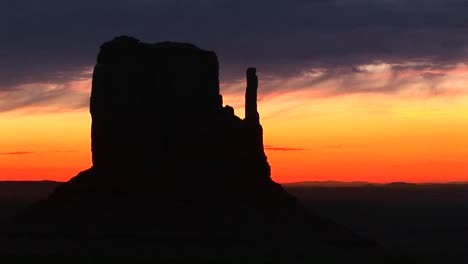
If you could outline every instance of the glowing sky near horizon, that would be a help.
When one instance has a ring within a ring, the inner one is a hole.
[[[273,179],[279,182],[322,181],[326,180],[384,182],[404,181],[409,182],[433,182],[468,181],[468,86],[468,67],[463,64],[444,70],[419,70],[409,69],[396,73],[392,69],[395,65],[378,63],[359,66],[356,72],[349,72],[331,76],[317,82],[325,73],[320,70],[305,71],[300,75],[287,78],[263,77],[259,68],[260,87],[259,110],[264,131],[264,141]],[[66,87],[66,93],[55,101],[0,112],[0,180],[67,180],[91,165],[90,138],[90,116],[86,105],[70,109],[69,105],[74,103],[81,104],[89,98],[90,80],[86,78],[66,83],[33,83],[19,88],[28,92],[31,87],[41,87],[52,92],[60,92]],[[237,115],[243,117],[243,94],[244,80],[222,82],[221,89],[225,103],[234,106]],[[4,92],[3,97],[4,102],[21,99],[8,97]]]
[[[133,36],[144,42],[176,41],[192,43],[203,49],[214,51],[218,55],[221,85],[224,102],[234,107],[238,116],[243,117],[244,72],[247,67],[256,66],[260,80],[259,106],[267,154],[272,168],[272,178],[280,182],[319,180],[390,182],[395,181],[426,182],[468,181],[468,119],[468,2],[464,0],[325,0],[318,1],[231,0],[135,0],[131,1],[95,0],[0,1],[0,180],[67,180],[91,165],[89,100],[91,71],[101,44],[121,35]]]

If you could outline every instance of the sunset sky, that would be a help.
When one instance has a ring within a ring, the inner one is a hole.
[[[201,48],[216,51],[220,64],[220,82],[225,104],[233,106],[237,115],[243,117],[245,82],[243,78],[246,66],[257,66],[259,80],[259,110],[264,131],[264,142],[274,181],[281,182],[312,181],[435,182],[468,181],[468,15],[468,2],[459,0],[390,0],[240,1],[214,0],[192,1],[156,1],[146,0],[124,1],[78,1],[1,1],[0,6],[0,180],[67,180],[91,165],[89,100],[92,70],[100,44],[119,35],[132,35],[145,42],[170,41],[192,42]]]

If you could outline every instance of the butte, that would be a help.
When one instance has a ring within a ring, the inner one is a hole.
[[[191,44],[167,42],[148,44],[131,37],[121,36],[103,44],[98,55],[93,75],[90,108],[92,118],[91,143],[93,166],[57,188],[51,196],[19,214],[11,221],[9,230],[4,232],[2,254],[62,256],[114,256],[169,261],[192,261],[278,263],[382,263],[382,251],[374,242],[361,238],[345,228],[318,216],[305,208],[270,178],[270,168],[263,147],[263,133],[257,108],[257,95],[258,81],[255,68],[248,68],[246,74],[245,119],[237,118],[232,107],[223,105],[223,99],[220,93],[217,55],[213,52],[203,50]]]

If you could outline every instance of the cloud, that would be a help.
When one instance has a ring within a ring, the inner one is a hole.
[[[276,147],[268,145],[265,145],[264,148],[265,150],[274,151],[302,151],[307,149],[299,148],[283,147]]]
[[[51,111],[70,111],[70,110],[87,108],[89,104],[89,93],[85,91],[76,90],[71,87],[70,83],[62,84],[34,83],[32,84],[28,84],[16,86],[15,89],[4,91],[0,91],[0,112],[5,112],[20,108],[35,107],[41,107],[42,110]]]
[[[64,84],[84,78],[90,78],[84,71],[94,64],[99,45],[117,35],[132,35],[142,40],[151,42],[167,40],[191,42],[203,48],[216,51],[220,59],[221,79],[228,83],[242,78],[245,68],[252,65],[257,67],[261,76],[282,79],[296,78],[306,72],[321,71],[325,74],[319,78],[309,78],[309,85],[316,86],[334,78],[342,78],[343,84],[335,93],[366,92],[368,88],[360,89],[353,88],[343,83],[356,81],[353,76],[361,65],[392,64],[392,71],[449,69],[468,61],[468,4],[462,0],[323,0],[309,1],[247,0],[234,1],[222,0],[158,0],[137,0],[133,1],[115,0],[72,0],[68,1],[50,0],[21,0],[0,2],[0,58],[0,92],[20,91],[26,85],[41,83]],[[399,89],[399,78],[384,85],[371,88],[372,92],[391,92]],[[278,84],[269,86],[264,92],[279,92],[285,89],[301,89],[301,87],[286,87]],[[12,104],[9,108],[33,105],[36,101],[25,102],[17,105]],[[54,98],[62,98],[67,91],[53,91]],[[41,97],[40,104],[45,104],[49,100]]]
[[[0,152],[0,155],[19,155],[32,154],[36,152]]]
[[[47,153],[65,153],[78,152],[76,151],[18,151],[16,152],[0,152],[0,155],[26,155],[30,154]]]

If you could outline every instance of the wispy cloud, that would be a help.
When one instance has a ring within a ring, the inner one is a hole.
[[[29,154],[38,153],[36,152],[0,152],[0,155],[22,155]]]
[[[17,151],[15,152],[0,152],[0,155],[27,155],[31,154],[48,153],[70,153],[79,152],[77,151]]]
[[[5,112],[13,110],[29,108],[34,107],[48,109],[52,111],[67,111],[87,108],[89,104],[89,90],[77,89],[70,83],[61,84],[43,83],[33,83],[14,87],[14,89],[4,91],[0,91],[0,112]]]
[[[391,64],[377,63],[375,64],[360,65],[358,71],[354,68],[330,69],[323,69],[319,70],[311,69],[293,77],[270,79],[261,79],[259,92],[261,97],[267,98],[272,95],[277,95],[282,96],[288,93],[295,93],[299,91],[303,91],[314,97],[325,97],[355,94],[374,94],[414,96],[423,97],[460,95],[458,94],[468,93],[468,88],[465,84],[468,80],[468,64],[459,64],[450,69],[444,70],[432,70],[429,66],[415,70],[409,70],[403,71],[397,67],[401,64]],[[382,66],[389,66],[384,68],[379,68]]]
[[[425,95],[438,95],[452,92],[443,82],[445,77],[439,74],[426,73],[419,79],[401,74],[411,70],[421,71],[448,70],[468,61],[468,30],[466,18],[468,6],[464,0],[391,0],[359,0],[353,1],[331,0],[310,1],[244,0],[233,2],[228,0],[182,1],[158,1],[72,0],[64,2],[53,0],[36,1],[26,0],[0,3],[0,58],[0,112],[33,106],[51,106],[57,109],[78,109],[86,107],[89,95],[63,86],[73,81],[91,77],[88,68],[94,64],[100,44],[118,35],[127,34],[151,42],[168,40],[194,43],[202,48],[217,51],[220,63],[220,79],[226,83],[239,83],[247,66],[256,66],[262,79],[261,93],[278,93],[301,89],[314,89],[326,96],[331,96],[352,93],[396,93],[415,86],[414,82],[419,81],[418,89]],[[392,75],[382,81],[372,80],[376,73],[370,71],[382,69],[365,66],[390,64]],[[243,84],[230,87],[239,92],[243,89]],[[43,84],[56,85],[54,89],[45,88]]]
[[[276,151],[302,151],[307,149],[301,148],[285,147],[278,147],[267,145],[265,145],[264,148],[265,150]]]

